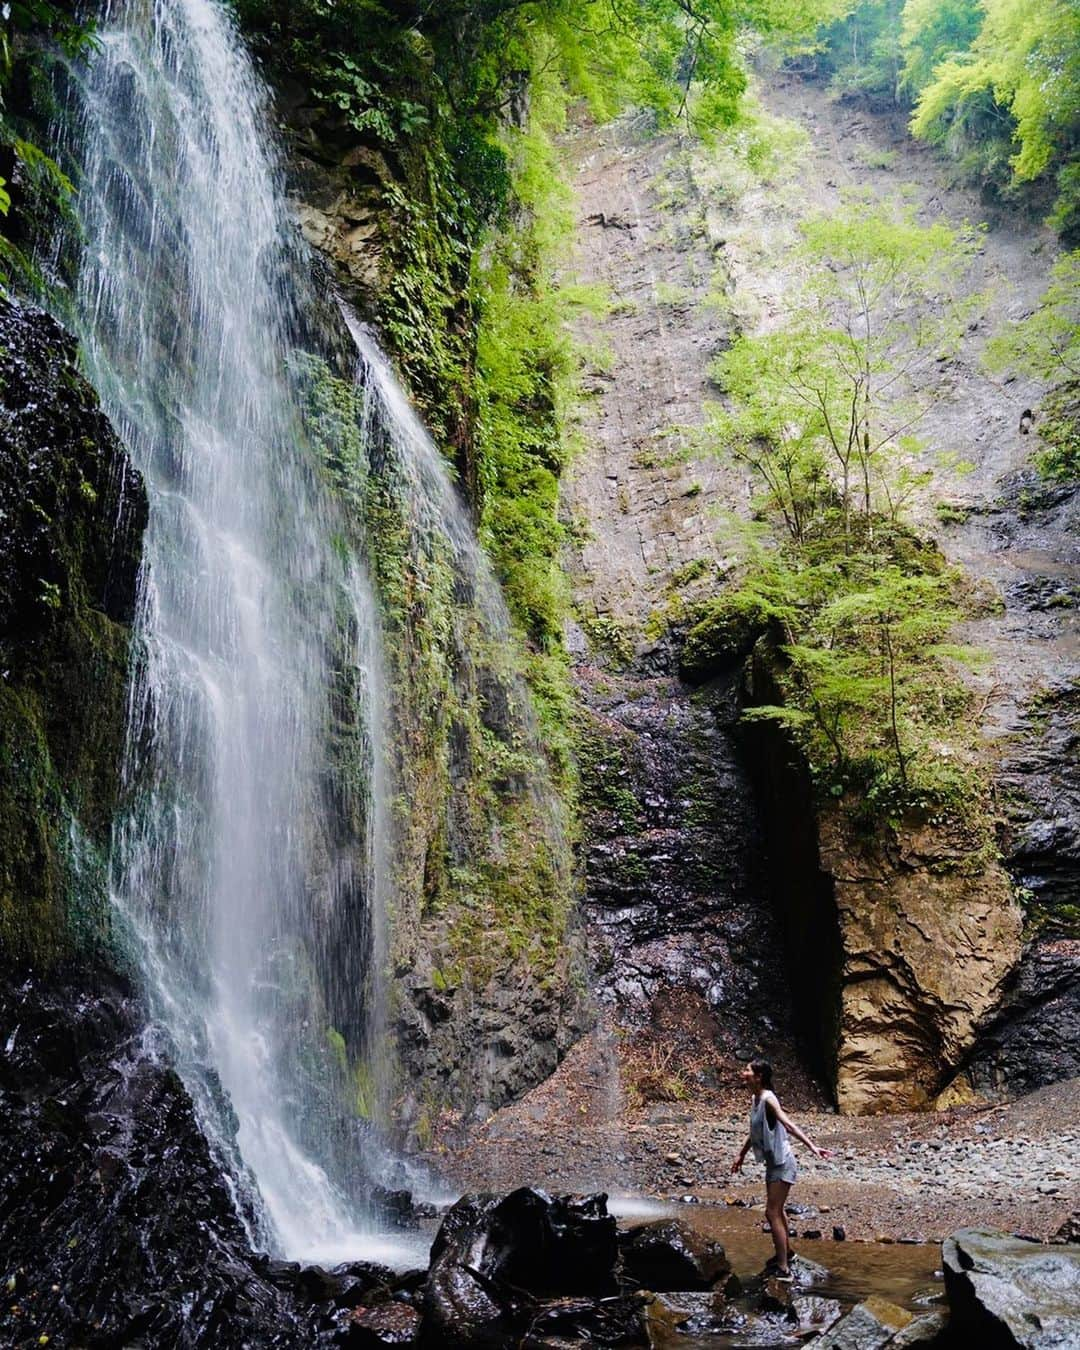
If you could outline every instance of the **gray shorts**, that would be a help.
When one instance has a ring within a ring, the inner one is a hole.
[[[783,1163],[778,1165],[766,1164],[766,1182],[785,1182],[793,1185],[797,1178],[797,1165],[793,1154],[789,1154]]]

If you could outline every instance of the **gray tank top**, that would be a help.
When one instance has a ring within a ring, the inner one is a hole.
[[[785,1128],[778,1118],[774,1126],[770,1126],[763,1096],[752,1102],[750,1117],[750,1137],[755,1159],[768,1165],[777,1166],[781,1165],[793,1154]]]

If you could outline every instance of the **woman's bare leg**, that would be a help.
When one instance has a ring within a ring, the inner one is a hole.
[[[781,1271],[787,1271],[789,1266],[789,1249],[790,1245],[785,1210],[786,1199],[791,1187],[791,1183],[781,1181],[767,1182],[766,1218],[770,1228],[775,1248],[777,1265]]]

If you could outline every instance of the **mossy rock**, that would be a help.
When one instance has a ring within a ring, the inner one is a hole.
[[[96,950],[108,934],[107,857],[124,744],[130,629],[147,504],[142,482],[76,365],[74,341],[47,315],[0,298],[0,944],[6,956],[43,965]]]
[[[679,659],[680,676],[690,683],[701,683],[725,671],[748,655],[756,642],[768,629],[769,614],[765,603],[756,596],[738,593],[728,596],[722,596],[706,603],[699,612],[699,619],[687,632]]]

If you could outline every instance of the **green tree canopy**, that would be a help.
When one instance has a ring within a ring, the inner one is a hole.
[[[917,426],[941,393],[936,370],[957,348],[977,297],[960,303],[958,283],[977,245],[976,234],[939,223],[925,227],[916,222],[913,208],[890,209],[854,195],[843,210],[807,221],[793,261],[804,278],[801,290],[787,297],[786,321],[772,332],[740,338],[715,364],[714,374],[731,405],[712,410],[711,433],[754,470],[765,489],[764,509],[779,513],[792,539],[805,542],[832,510],[839,511],[845,532],[851,533],[855,513],[867,520],[880,513],[895,519],[921,474],[915,466]]]

